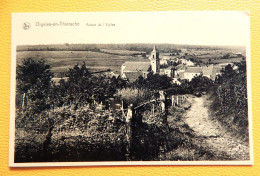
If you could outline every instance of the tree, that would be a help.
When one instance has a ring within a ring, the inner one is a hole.
[[[218,79],[216,79],[215,83],[218,84],[223,84],[224,82],[232,80],[232,79],[236,73],[236,72],[230,64],[228,64],[225,68],[221,70],[221,75],[223,76],[219,76]]]
[[[157,74],[149,73],[146,79],[141,76],[138,77],[138,79],[135,79],[137,80],[130,85],[133,85],[131,86],[139,89],[144,88],[146,89],[147,88],[151,90],[156,90],[167,89],[171,87],[171,78],[166,75],[161,75]]]
[[[184,79],[185,80],[181,80],[181,84],[180,87],[182,92],[180,93],[184,93],[187,94],[185,93],[189,94],[193,92],[192,91],[190,87],[190,82],[188,80]]]
[[[115,93],[117,88],[121,88],[126,87],[126,81],[119,77],[118,78],[114,77],[111,78],[105,75],[92,75],[88,70],[86,67],[85,63],[80,67],[78,64],[76,65],[68,71],[67,76],[69,78],[67,83],[63,84],[61,84],[61,86],[65,86],[67,90],[65,91],[67,96],[67,101],[69,105],[73,104],[77,107],[85,104],[92,103],[95,101],[101,103],[99,102],[105,103],[107,99],[113,97],[114,93]]]
[[[17,70],[17,89],[18,95],[22,96],[22,106],[24,107],[25,103],[29,101],[31,105],[31,106],[35,106],[34,109],[38,111],[40,111],[46,108],[47,104],[46,103],[48,99],[50,88],[52,83],[51,80],[53,76],[53,74],[50,70],[50,66],[45,64],[45,60],[36,61],[32,58],[28,58],[28,59],[23,60],[22,65],[18,65]]]
[[[238,132],[244,139],[248,139],[248,107],[247,90],[246,67],[246,63],[243,61],[239,63],[234,63],[233,68],[231,65],[227,65],[223,71],[222,69],[222,73],[219,77],[215,82],[215,84],[213,92],[213,96],[214,100],[212,106],[217,113],[218,118],[231,129]]]
[[[152,90],[154,90],[167,89],[171,87],[171,78],[166,75],[162,75],[149,73],[147,76],[147,87]]]
[[[92,76],[91,74],[86,67],[86,63],[85,65],[84,61],[81,67],[78,64],[73,67],[74,68],[69,69],[68,73],[65,75],[68,77],[68,81],[66,84],[62,84],[59,86],[63,86],[67,87],[66,93],[65,94],[67,103],[71,105],[72,104],[76,104],[77,107],[78,103],[88,103],[91,101],[92,93],[93,92],[89,91],[93,89],[93,82],[91,78]]]
[[[198,92],[204,91],[208,91],[211,86],[213,86],[213,81],[207,77],[200,75],[196,77],[195,77],[191,80],[189,84],[190,84],[190,88],[193,93],[196,91],[200,91]]]
[[[137,78],[135,82],[133,82],[133,87],[135,87],[139,89],[144,88],[146,87],[147,83],[146,79],[144,78],[142,78],[144,77],[140,75],[138,78],[138,80]]]

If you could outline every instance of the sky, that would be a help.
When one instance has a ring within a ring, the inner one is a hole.
[[[243,11],[163,11],[159,12],[87,12],[43,13],[16,13],[12,14],[12,43],[16,45],[35,44],[49,44],[72,43],[163,43],[180,44],[203,45],[220,45],[245,46],[249,41],[249,21],[250,17],[249,12]],[[24,23],[31,25],[28,29],[24,29]],[[72,23],[76,26],[67,26],[63,23]],[[40,26],[46,24],[49,26]]]

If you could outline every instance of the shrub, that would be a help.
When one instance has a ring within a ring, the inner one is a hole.
[[[124,88],[126,89],[121,89],[116,92],[115,96],[121,98],[127,105],[134,104],[132,105],[137,105],[139,103],[152,99],[153,95],[153,92],[146,89],[128,88]]]

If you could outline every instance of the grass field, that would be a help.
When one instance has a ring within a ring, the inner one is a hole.
[[[214,50],[215,49],[209,50],[211,49],[202,49],[200,50],[196,49],[183,49],[182,52],[188,54],[188,58],[192,58],[203,63],[207,64],[210,58],[212,64],[225,63],[238,62],[242,61],[242,57],[231,58],[227,59],[221,59],[223,56],[229,53],[235,53],[237,50],[218,49]],[[246,56],[246,54],[244,50],[240,50],[240,53],[244,56]]]
[[[77,64],[81,64],[85,62],[90,71],[98,71],[110,69],[114,72],[118,74],[120,73],[121,65],[126,61],[144,59],[140,57],[123,56],[98,52],[86,51],[18,51],[17,54],[17,64],[19,65],[22,63],[23,59],[30,58],[34,58],[35,60],[39,60],[44,58],[46,60],[46,64],[49,64],[51,67],[51,71],[55,73],[55,77],[60,77],[63,73],[67,71],[75,65]]]
[[[113,50],[105,49],[101,49],[102,52],[112,54],[122,55],[126,55],[130,56],[134,54],[141,54],[145,52],[136,51],[124,50]]]
[[[210,63],[212,64],[216,64],[227,63],[238,62],[242,61],[242,58],[236,58],[222,59],[213,59],[209,57],[207,58],[197,58],[194,60],[200,61],[205,64],[206,64],[210,61],[208,60],[211,59]]]

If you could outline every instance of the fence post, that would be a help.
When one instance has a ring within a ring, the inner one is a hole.
[[[126,159],[129,160],[130,150],[131,146],[132,134],[131,136],[132,132],[131,123],[133,116],[133,104],[132,104],[129,106],[128,107],[126,119],[126,138],[127,142],[126,151]]]
[[[122,115],[123,119],[125,117],[124,108],[123,99],[122,101],[121,109]]]
[[[26,94],[24,93],[23,92],[22,99],[22,110],[24,108],[25,102],[25,98]]]
[[[126,119],[126,121],[128,124],[131,120],[133,116],[133,104],[132,104],[129,106],[128,107]]]
[[[176,99],[176,104],[178,107],[179,103],[179,99],[177,94]]]
[[[160,99],[161,103],[160,101],[162,112],[165,112],[165,98],[164,91],[159,91],[160,97]]]
[[[152,116],[154,116],[154,104],[152,104]]]

